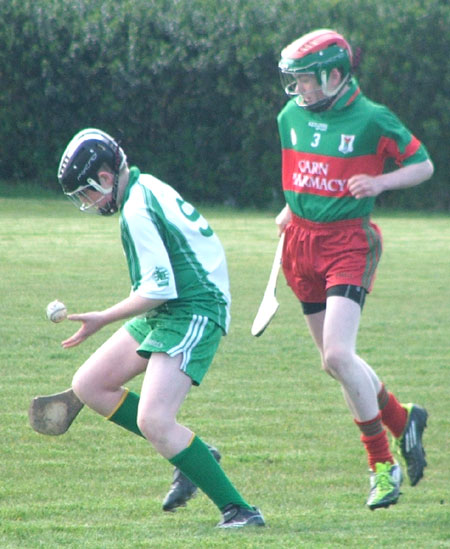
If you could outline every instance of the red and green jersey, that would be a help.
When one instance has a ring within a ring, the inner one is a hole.
[[[422,162],[428,158],[428,153],[421,143],[387,107],[370,101],[361,92],[355,79],[349,89],[331,109],[316,114],[298,106],[294,99],[288,102],[278,116],[278,122],[282,151],[282,183],[286,201],[295,215],[316,222],[329,222],[366,216],[373,210],[375,198],[354,199],[348,190],[347,182],[350,177],[357,174],[378,175],[383,172],[386,159],[391,158],[400,166]]]

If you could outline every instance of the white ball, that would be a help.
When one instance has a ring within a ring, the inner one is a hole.
[[[47,318],[53,322],[58,323],[64,320],[67,316],[67,311],[66,307],[63,303],[58,300],[55,300],[47,305],[46,312]]]

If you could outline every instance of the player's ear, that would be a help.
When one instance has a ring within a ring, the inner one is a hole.
[[[100,183],[103,187],[108,187],[112,186],[114,181],[114,177],[113,174],[106,170],[99,170],[98,175],[98,179]]]
[[[330,86],[334,88],[335,87],[342,81],[342,75],[338,68],[333,68],[330,73],[328,81]]]

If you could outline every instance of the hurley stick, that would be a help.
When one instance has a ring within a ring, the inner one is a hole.
[[[28,413],[30,424],[35,431],[42,434],[51,435],[60,435],[65,433],[81,410],[84,405],[75,394],[71,388],[62,392],[46,396],[36,396],[31,402]]]
[[[276,291],[277,281],[280,269],[284,239],[284,233],[283,231],[278,243],[269,278],[261,303],[252,325],[251,332],[253,336],[259,337],[267,327],[278,310],[279,304],[276,298]]]

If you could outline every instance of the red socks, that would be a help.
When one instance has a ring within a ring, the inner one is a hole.
[[[402,407],[394,395],[390,392],[388,392],[383,384],[378,395],[378,402],[381,413],[381,419],[383,423],[391,432],[395,438],[399,438],[403,432],[406,424],[408,414],[406,409]]]
[[[395,438],[399,438],[402,434],[406,424],[408,412],[398,401],[394,395],[386,390],[383,383],[381,389],[378,395],[379,414],[372,420],[364,422],[355,421],[362,433],[360,438],[366,448],[370,469],[375,470],[375,463],[394,462],[389,446],[386,432],[383,428],[383,424],[387,427]]]
[[[387,462],[394,463],[393,457],[390,451],[389,444],[386,432],[383,428],[381,421],[381,412],[374,419],[366,422],[355,421],[362,433],[361,435],[361,439],[367,451],[369,466],[372,471],[375,471],[375,463],[383,463]]]

